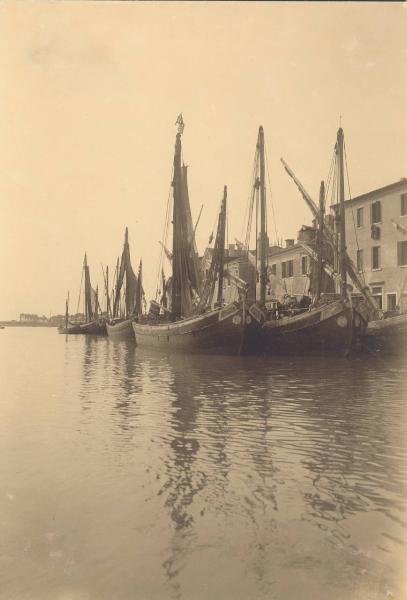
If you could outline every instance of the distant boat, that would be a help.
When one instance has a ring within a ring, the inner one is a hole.
[[[171,256],[172,276],[163,292],[161,304],[153,300],[149,315],[132,322],[137,346],[147,347],[174,352],[209,354],[239,354],[242,347],[244,332],[244,304],[237,302],[223,306],[223,289],[227,190],[225,185],[219,216],[216,239],[210,267],[203,282],[200,277],[195,250],[194,230],[192,223],[188,192],[186,167],[182,165],[181,137],[183,132],[184,125],[181,114],[177,119],[178,131],[176,136],[172,187],[173,191],[173,209],[172,222],[173,242]],[[213,302],[216,284],[217,284],[216,303]],[[167,305],[167,291],[170,297]]]
[[[101,318],[100,313],[100,307],[98,297],[98,287],[95,291],[91,285],[89,267],[87,263],[87,256],[85,252],[83,267],[84,291],[84,321],[69,321],[69,293],[66,303],[65,325],[58,328],[58,332],[64,334],[78,334],[101,335],[106,335],[106,324],[105,319]],[[81,281],[82,288],[82,279]]]
[[[116,282],[113,303],[112,314],[107,323],[107,332],[109,337],[122,338],[134,338],[134,332],[132,326],[132,320],[142,313],[142,300],[143,296],[142,281],[142,263],[140,262],[138,277],[134,273],[131,263],[128,236],[128,229],[126,226],[124,243],[120,265],[117,265],[116,274]]]

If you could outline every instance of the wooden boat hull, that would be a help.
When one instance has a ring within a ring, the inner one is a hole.
[[[180,321],[162,324],[148,324],[133,322],[133,326],[137,346],[152,348],[162,351],[166,351],[186,353],[237,355],[241,353],[244,335],[243,309],[238,304],[231,304],[223,308],[211,311],[205,314],[185,319]]]
[[[68,325],[68,327],[62,326],[58,328],[58,333],[69,335],[73,334],[74,335],[80,334],[91,335],[106,335],[106,326],[105,322],[101,321],[94,321],[87,323],[73,323]]]
[[[63,326],[58,327],[58,333],[68,335],[74,335],[81,334],[85,333],[82,329],[80,324],[68,324],[68,326],[67,327]]]
[[[347,355],[351,350],[353,341],[354,315],[352,309],[341,300],[336,301],[291,317],[284,317],[278,320],[265,321],[262,329],[264,350],[266,354],[328,354]]]
[[[369,349],[376,352],[381,352],[400,355],[407,354],[407,314],[403,314],[379,320],[369,321],[363,341],[365,346]]]
[[[132,325],[132,319],[126,319],[126,320],[114,322],[115,323],[107,323],[106,328],[107,326],[107,336],[117,339],[125,339],[134,338],[134,333]]]
[[[80,325],[81,333],[89,335],[107,335],[106,324],[104,321],[93,321],[88,323],[84,323]]]

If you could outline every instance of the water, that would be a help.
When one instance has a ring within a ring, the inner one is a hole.
[[[399,359],[276,359],[167,356],[139,351],[132,343],[58,335],[54,329],[9,328],[0,332],[0,598],[10,600],[148,600],[178,598],[186,600],[234,599],[369,600],[407,597],[403,568],[407,554],[407,515],[406,364]]]

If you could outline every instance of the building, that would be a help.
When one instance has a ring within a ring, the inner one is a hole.
[[[400,308],[403,312],[407,312],[407,178],[401,180],[386,186],[345,201],[345,221],[347,252],[354,262],[361,277],[369,287],[379,308],[385,311],[392,311]]]

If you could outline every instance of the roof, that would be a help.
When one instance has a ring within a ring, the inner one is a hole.
[[[277,256],[284,254],[289,253],[296,250],[303,250],[303,247],[301,243],[296,243],[291,246],[285,247],[274,247],[269,249],[268,257],[272,257]]]
[[[379,188],[358,196],[349,199],[345,201],[345,205],[362,201],[368,200],[384,195],[403,190],[407,190],[407,177],[403,177],[398,181],[383,187]],[[339,204],[336,203],[331,205],[331,208],[333,208]]]

